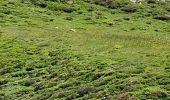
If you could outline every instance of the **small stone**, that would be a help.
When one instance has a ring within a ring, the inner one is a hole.
[[[68,31],[75,32],[77,31],[75,29],[71,29]]]

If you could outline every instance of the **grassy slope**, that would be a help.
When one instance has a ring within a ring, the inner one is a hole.
[[[3,20],[0,20],[0,75],[0,98],[5,100],[10,99],[12,100],[17,99],[28,100],[32,99],[41,100],[66,99],[70,100],[71,99],[115,99],[116,96],[128,98],[145,99],[170,99],[170,38],[169,22],[156,20],[151,17],[141,17],[141,14],[133,13],[131,14],[125,13],[119,10],[113,10],[102,7],[103,6],[92,5],[95,9],[93,12],[89,12],[84,8],[91,6],[91,5],[83,2],[77,4],[76,7],[81,7],[82,14],[80,14],[76,11],[72,13],[65,13],[61,11],[53,11],[46,8],[41,8],[28,3],[23,4],[19,2],[15,2],[11,0],[0,0],[0,18]],[[98,19],[95,18],[99,12],[102,13],[102,18]],[[64,19],[69,16],[72,16],[74,20],[70,21]],[[84,20],[84,18],[92,15],[92,20]],[[76,29],[76,32],[68,31],[71,29]],[[126,17],[131,19],[128,21],[123,19]],[[111,26],[107,25],[110,23],[114,24]]]

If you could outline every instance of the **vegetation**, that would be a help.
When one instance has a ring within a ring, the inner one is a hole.
[[[67,0],[0,0],[0,83],[0,99],[3,100],[72,100],[88,100],[139,100],[143,99],[166,100],[170,100],[170,28],[170,24],[168,15],[170,14],[169,1],[165,2],[159,2],[150,0],[141,4],[134,4],[126,0],[74,0],[74,2]]]

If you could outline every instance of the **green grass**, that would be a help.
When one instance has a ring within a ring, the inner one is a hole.
[[[93,100],[97,99],[106,100],[112,100],[121,98],[120,100],[124,100],[123,98],[130,99],[134,98],[138,100],[145,99],[166,100],[170,99],[170,41],[170,25],[169,21],[164,21],[153,19],[151,15],[149,18],[138,13],[146,14],[139,10],[148,10],[149,5],[143,5],[143,9],[139,9],[138,12],[132,13],[126,13],[118,9],[109,9],[99,5],[91,4],[76,0],[75,9],[81,8],[80,9],[71,13],[67,13],[60,10],[55,11],[47,7],[43,8],[39,7],[28,2],[24,3],[16,2],[13,0],[1,0],[0,3],[0,27],[0,99],[5,100],[56,100],[69,100],[73,99],[80,100],[88,99]],[[59,3],[48,1],[48,6],[53,4],[67,7],[67,4]],[[87,10],[86,7],[89,7],[92,6],[94,10],[92,12]],[[73,21],[65,20],[66,17],[72,17]],[[84,19],[91,16],[91,20],[86,20]],[[75,32],[70,31],[70,29],[75,29]],[[99,20],[95,17],[100,15]],[[125,19],[130,18],[130,21]]]

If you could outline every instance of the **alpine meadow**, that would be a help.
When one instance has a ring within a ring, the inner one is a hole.
[[[0,0],[0,100],[170,100],[170,0]]]

